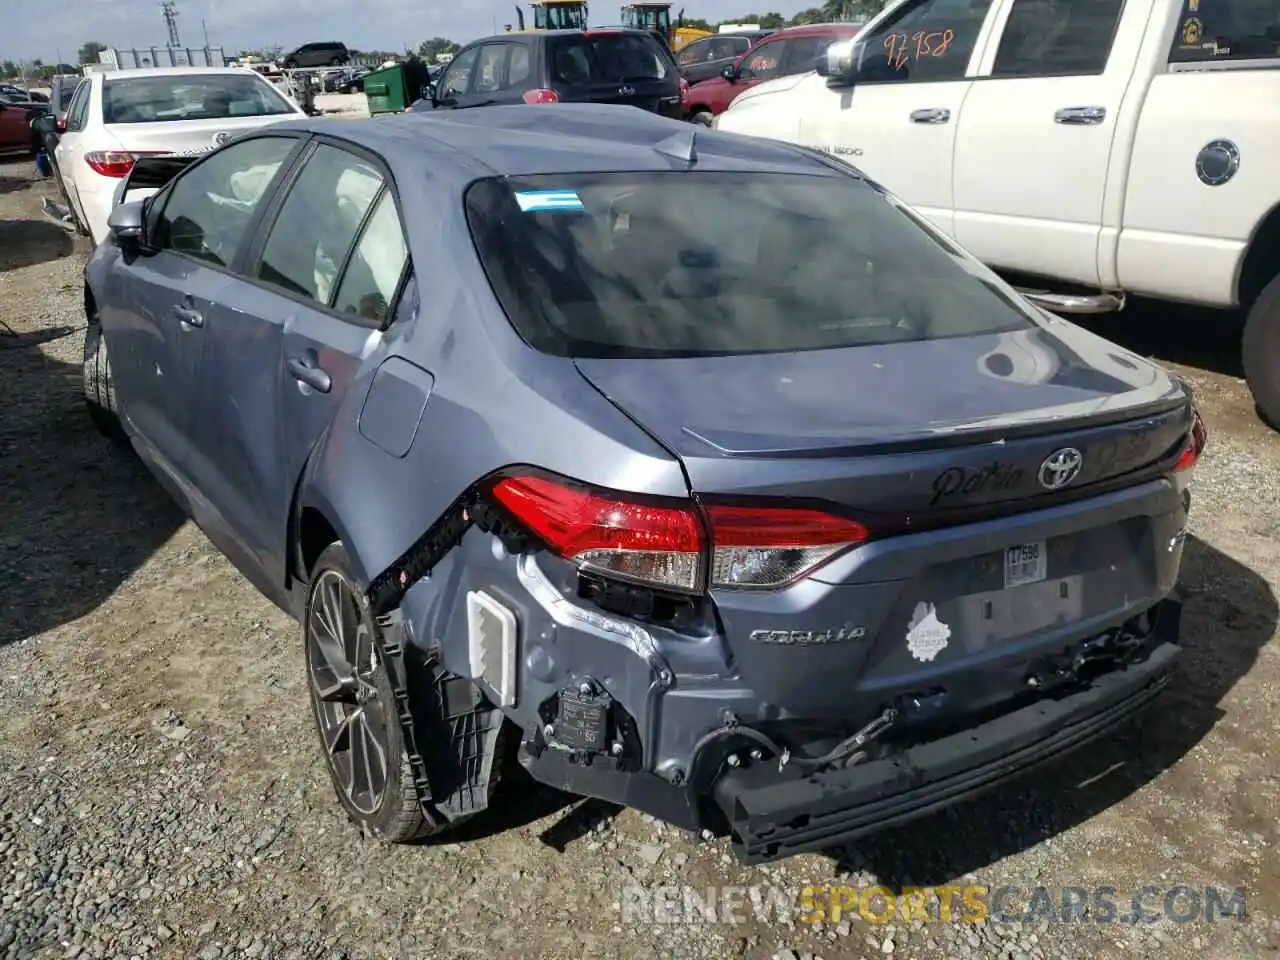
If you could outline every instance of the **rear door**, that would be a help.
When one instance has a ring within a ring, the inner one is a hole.
[[[650,34],[604,31],[590,31],[582,34],[550,38],[548,46],[552,84],[562,100],[568,102],[591,102],[634,106],[645,110],[679,118],[682,112],[678,81],[678,70],[672,58]]]
[[[303,464],[346,398],[350,385],[392,316],[408,261],[402,222],[387,172],[376,158],[328,141],[314,142],[289,185],[266,215],[260,235],[243,268],[247,280],[234,288],[212,316],[204,353],[203,404],[196,454],[212,510],[201,525],[240,568],[269,592],[283,582],[288,510]]]
[[[987,264],[1013,270],[1026,270],[1095,287],[1103,286],[1097,262],[1110,160],[1121,130],[1132,136],[1136,115],[1126,125],[1119,117],[1146,29],[1149,4],[1119,0],[1008,0],[997,16],[995,37],[961,112],[957,135],[954,173],[956,238]],[[1009,163],[1011,149],[1016,151],[1017,163]]]
[[[147,242],[156,252],[127,261],[116,257],[112,268],[118,275],[119,299],[103,310],[102,320],[123,413],[161,467],[176,478],[200,480],[193,456],[193,439],[205,414],[199,379],[208,327],[217,305],[241,284],[229,270],[247,238],[262,197],[300,142],[293,137],[261,137],[235,144],[186,170],[148,208]]]

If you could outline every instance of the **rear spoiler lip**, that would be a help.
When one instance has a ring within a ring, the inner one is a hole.
[[[189,165],[216,149],[220,145],[210,144],[209,146],[186,151],[160,155],[139,157],[135,162],[129,173],[116,188],[112,204],[113,208],[123,203],[129,191],[143,189],[158,189],[164,186]]]

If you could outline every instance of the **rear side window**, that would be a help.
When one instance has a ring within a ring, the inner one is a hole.
[[[671,72],[667,59],[655,40],[645,35],[630,34],[586,35],[556,39],[551,50],[553,76],[560,84],[583,85],[597,83],[615,83],[665,80]]]
[[[991,334],[1033,327],[1033,320],[995,276],[889,198],[861,181],[841,176],[694,172],[602,174],[477,181],[466,193],[465,207],[476,247],[499,300],[520,335],[537,349],[560,355],[587,357],[669,357],[798,351]]]
[[[1079,76],[1101,74],[1105,69],[1123,5],[1123,0],[1014,0],[997,52],[992,71],[993,77]]]
[[[835,40],[835,36],[827,35],[796,37],[789,41],[788,61],[786,69],[789,74],[806,72],[815,68],[816,61]]]
[[[1258,0],[1182,0],[1183,5],[1170,56],[1170,63],[1221,61],[1240,61],[1280,58],[1280,12],[1275,3]]]
[[[293,107],[271,85],[256,75],[242,74],[193,74],[189,76],[171,75],[105,81],[103,88],[103,118],[105,124],[118,124],[219,119],[293,114]]]
[[[259,278],[287,292],[328,306],[336,279],[362,223],[378,197],[384,182],[380,171],[365,160],[338,148],[321,145],[309,159],[295,181],[270,230],[256,273]]]

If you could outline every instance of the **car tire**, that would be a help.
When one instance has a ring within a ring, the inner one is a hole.
[[[296,60],[285,60],[282,65],[284,69],[298,69],[298,64]]]
[[[127,437],[120,422],[115,389],[106,345],[101,326],[96,317],[90,317],[85,334],[82,373],[82,388],[90,419],[100,433],[122,446],[128,446]]]
[[[302,633],[310,703],[333,786],[348,817],[369,835],[388,843],[406,843],[437,832],[436,824],[427,818],[415,783],[398,718],[396,697],[383,659],[381,633],[353,571],[353,566],[342,542],[334,542],[322,552],[313,567],[302,620]]]
[[[329,65],[333,67],[339,67],[343,65],[343,59],[340,57],[334,57],[329,61]]]
[[[690,114],[690,121],[699,124],[710,127],[713,119],[713,115],[711,111],[705,108],[697,108]]]
[[[1272,429],[1280,430],[1280,276],[1276,276],[1261,292],[1249,310],[1245,323],[1242,341],[1242,366],[1260,416]]]

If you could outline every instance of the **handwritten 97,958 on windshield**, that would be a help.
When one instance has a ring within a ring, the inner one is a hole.
[[[894,69],[903,69],[909,62],[931,57],[945,56],[955,36],[954,30],[948,29],[939,31],[918,31],[912,34],[902,33],[891,33],[884,38],[883,44],[889,64]]]

